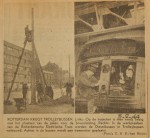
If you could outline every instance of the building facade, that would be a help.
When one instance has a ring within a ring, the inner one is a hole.
[[[4,94],[5,100],[9,90],[9,89],[11,85],[14,75],[15,71],[16,71],[17,65],[19,61],[19,58],[22,52],[22,48],[19,46],[13,44],[6,41],[4,41]],[[30,85],[31,87],[31,70],[32,58],[32,54],[30,50],[25,49],[17,74],[12,90],[14,96],[17,97],[21,96],[22,85],[24,81],[25,82],[28,83],[29,88],[29,92],[31,90]],[[44,74],[46,81],[48,85],[52,85],[54,83],[53,81],[54,77],[53,76],[53,72],[45,71],[44,70]]]
[[[54,85],[54,80],[53,82],[54,78],[53,72],[43,70],[45,78],[47,85]]]
[[[4,41],[4,90],[6,93],[8,92],[12,82],[12,80],[14,76],[14,72],[16,71],[17,65],[19,61],[19,58],[22,52],[22,48],[6,41]],[[31,83],[31,51],[27,50],[25,50],[20,65],[12,90],[13,91],[20,91],[22,87],[22,83],[24,82]]]

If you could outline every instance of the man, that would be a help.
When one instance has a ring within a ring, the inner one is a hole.
[[[27,83],[23,83],[22,87],[22,91],[24,103],[24,104],[26,108],[26,97],[28,89]]]
[[[98,69],[98,64],[91,64],[85,71],[81,72],[78,82],[79,89],[79,93],[81,98],[87,99],[88,103],[87,104],[88,113],[93,114],[95,112],[96,108],[96,106],[94,104],[94,95],[97,91],[96,92],[96,87],[99,86],[98,80],[94,77],[94,75],[96,71],[97,67]]]
[[[32,32],[33,31],[29,30],[28,24],[25,28],[25,33],[26,39],[25,37],[25,42],[28,42],[26,41],[31,42],[32,40]]]
[[[99,94],[100,106],[103,111],[107,105],[107,100],[108,102],[107,97],[107,92],[105,82],[103,85],[102,83]]]
[[[126,75],[125,82],[125,86],[126,94],[129,95],[134,95],[134,82],[135,84],[134,75],[134,65],[129,65],[126,70]]]
[[[38,103],[44,102],[43,101],[43,96],[44,98],[42,85],[39,81],[37,84],[37,91]]]
[[[64,87],[66,88],[66,95],[69,97],[73,96],[72,95],[72,89],[73,85],[69,82],[67,82]]]
[[[46,87],[46,95],[50,97],[52,100],[53,98],[54,93],[52,87],[50,85]]]

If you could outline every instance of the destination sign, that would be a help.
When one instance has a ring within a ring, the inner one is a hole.
[[[110,41],[111,40],[103,42],[98,43],[94,43],[94,44],[88,46],[81,52],[80,57],[81,60],[84,59],[95,57],[108,56],[120,55],[125,56],[123,55],[130,56],[135,56],[144,57],[145,55],[145,47],[143,42],[138,42],[131,40],[112,40]]]

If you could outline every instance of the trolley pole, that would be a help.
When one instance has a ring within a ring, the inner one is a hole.
[[[32,14],[31,12],[32,16],[32,58],[31,73],[31,104],[36,104],[36,88],[35,86],[36,82],[36,75],[35,60],[35,50],[34,46],[35,48],[34,39],[34,10],[32,7]]]

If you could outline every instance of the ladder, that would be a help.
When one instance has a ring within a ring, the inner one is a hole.
[[[21,61],[24,54],[25,49],[27,44],[27,42],[31,42],[33,40],[29,41],[28,40],[27,35],[24,42],[24,44],[20,57],[19,55],[19,59],[16,70],[15,70],[13,79],[12,80],[11,86],[10,86],[6,101],[5,100],[5,104],[9,104],[10,102],[9,101],[10,95],[12,91],[13,86],[18,72]],[[44,74],[42,67],[40,63],[39,57],[36,49],[34,43],[33,45],[33,49],[32,49],[35,53],[36,59],[38,63],[38,65],[40,68],[40,72],[42,73],[42,77],[44,81],[44,85],[47,86],[46,80]],[[45,96],[45,92],[44,90],[44,94]]]

